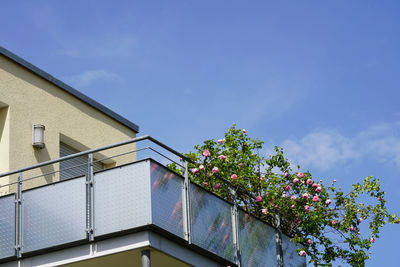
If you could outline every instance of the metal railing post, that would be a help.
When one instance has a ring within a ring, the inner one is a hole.
[[[150,250],[146,249],[141,251],[142,267],[151,267],[151,254]]]
[[[23,224],[22,220],[23,212],[23,208],[22,187],[22,173],[21,171],[18,175],[16,201],[16,251],[17,257],[20,258],[22,257],[23,247]]]
[[[192,242],[191,219],[191,215],[190,196],[190,182],[188,174],[188,164],[186,160],[184,163],[184,181],[182,193],[183,215],[183,220],[184,234],[185,238],[188,242],[190,245]]]
[[[239,232],[239,215],[236,200],[236,191],[230,188],[230,192],[232,196],[233,202],[233,206],[231,206],[231,210],[232,228],[233,243],[234,247],[235,258],[235,262],[237,265],[239,267],[241,266],[240,247]]]
[[[93,154],[89,152],[88,157],[88,169],[86,177],[86,189],[87,213],[87,232],[89,241],[93,241],[94,239],[94,228],[95,230],[94,221],[94,180],[93,159]]]
[[[275,233],[276,249],[277,265],[279,267],[283,267],[284,265],[283,257],[282,238],[282,233],[280,227],[280,218],[278,214],[276,214],[275,217],[275,224],[276,228]]]

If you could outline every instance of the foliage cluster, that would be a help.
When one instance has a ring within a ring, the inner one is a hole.
[[[320,180],[314,178],[310,172],[300,172],[300,166],[293,170],[288,159],[284,156],[282,148],[275,147],[275,154],[266,158],[259,153],[263,151],[263,142],[249,137],[245,129],[237,129],[234,124],[225,134],[224,138],[216,140],[206,140],[203,144],[194,146],[195,151],[184,155],[190,159],[189,168],[191,181],[200,185],[229,201],[236,201],[239,206],[248,212],[274,225],[276,216],[280,218],[280,228],[297,243],[299,256],[307,256],[315,266],[331,266],[333,261],[340,260],[352,266],[364,266],[366,261],[369,257],[368,251],[379,236],[380,228],[387,223],[400,223],[399,218],[394,214],[389,214],[386,208],[385,192],[381,190],[379,180],[369,176],[362,182],[353,185],[352,189],[347,193],[336,187],[334,179],[330,184],[325,184]],[[180,171],[173,163],[170,168]],[[236,191],[235,198],[231,193],[231,188]],[[368,227],[361,227],[366,223]]]

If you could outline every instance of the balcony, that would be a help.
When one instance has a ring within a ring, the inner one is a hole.
[[[154,159],[146,158],[126,164],[93,173],[93,154],[108,149],[147,140],[162,149],[178,157],[183,156],[148,135],[110,146],[79,153],[12,172],[7,173],[0,176],[18,176],[18,180],[8,186],[16,185],[15,192],[0,198],[0,258],[1,266],[112,266],[151,266],[188,266],[278,266],[279,258],[283,256],[283,266],[305,266],[305,259],[297,255],[296,247],[287,236],[228,202],[192,183],[186,178],[170,170]],[[87,174],[32,189],[23,190],[24,173],[51,164],[83,155],[88,155],[89,160]],[[129,151],[135,153],[146,150],[164,158],[171,158],[151,147]]]

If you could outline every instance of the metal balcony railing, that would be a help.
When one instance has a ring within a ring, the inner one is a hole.
[[[49,250],[94,241],[99,238],[110,238],[114,235],[146,228],[156,229],[194,249],[212,255],[228,264],[240,266],[283,266],[305,266],[305,259],[297,255],[295,244],[290,241],[289,237],[282,235],[281,241],[276,239],[277,229],[259,220],[233,205],[188,180],[187,157],[149,136],[142,136],[123,142],[78,153],[2,174],[0,178],[5,177],[17,176],[17,181],[9,183],[1,187],[16,185],[16,192],[0,198],[0,261],[10,261],[28,256],[33,253],[45,253]],[[183,168],[184,177],[173,172],[155,160],[147,158],[97,172],[93,171],[93,155],[102,151],[149,140],[157,149],[150,146],[139,148],[98,160],[103,160],[150,151],[157,156],[175,163]],[[23,183],[65,170],[59,170],[24,178],[25,173],[83,155],[88,156],[87,173],[81,176],[23,191]],[[173,157],[184,159],[174,161]]]

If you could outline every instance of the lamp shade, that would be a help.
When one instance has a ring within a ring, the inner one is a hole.
[[[45,126],[40,124],[36,124],[32,126],[32,145],[36,148],[37,148],[41,149],[45,147],[44,138],[44,134]]]

